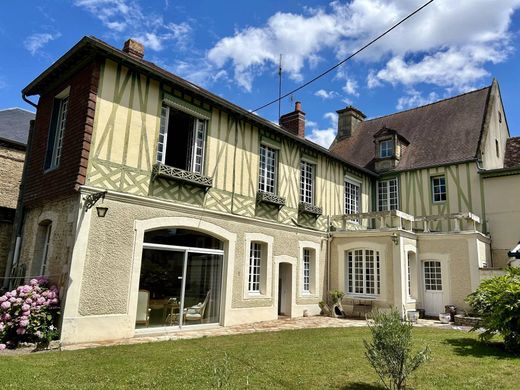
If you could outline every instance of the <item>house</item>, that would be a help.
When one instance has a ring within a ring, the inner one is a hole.
[[[129,39],[121,51],[95,38],[85,37],[23,90],[24,98],[39,95],[23,196],[23,223],[19,255],[13,258],[13,270],[25,269],[27,277],[44,274],[59,285],[63,303],[61,337],[63,344],[124,338],[197,326],[222,326],[274,319],[281,315],[294,317],[320,314],[319,304],[334,287],[347,292],[342,304],[348,313],[366,307],[398,307],[404,312],[421,308],[433,316],[444,310],[446,304],[464,305],[464,297],[505,262],[503,248],[514,245],[494,238],[512,229],[501,222],[520,210],[502,190],[487,194],[496,179],[514,191],[519,182],[518,169],[503,163],[512,145],[497,83],[480,90],[395,115],[368,120],[361,111],[350,106],[339,111],[338,137],[329,151],[304,138],[305,115],[299,102],[293,112],[281,116],[280,127],[146,61],[142,44]]]
[[[0,181],[0,276],[4,276],[11,243],[16,208],[25,155],[30,122],[34,118],[34,114],[28,111],[18,108],[0,109],[0,176],[2,179]]]

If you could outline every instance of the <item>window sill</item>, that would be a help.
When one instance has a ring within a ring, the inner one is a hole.
[[[161,163],[157,163],[153,166],[152,175],[152,180],[154,180],[158,177],[162,177],[168,179],[179,181],[204,188],[206,191],[213,186],[213,179],[210,177],[204,176],[198,173],[184,170],[179,168],[172,167]]]
[[[263,293],[259,292],[246,292],[246,293],[244,297],[245,300],[249,300],[260,299],[267,300],[271,299],[271,297]]]
[[[276,206],[280,208],[284,206],[286,201],[285,198],[275,195],[275,194],[262,191],[258,191],[256,199],[257,199],[257,203],[262,203],[271,204]]]
[[[370,295],[362,294],[348,293],[344,295],[346,298],[362,300],[370,300],[374,301],[379,299],[379,295]]]
[[[300,202],[298,207],[298,211],[301,213],[305,213],[314,215],[317,217],[321,215],[322,215],[322,208],[308,203],[302,202]]]

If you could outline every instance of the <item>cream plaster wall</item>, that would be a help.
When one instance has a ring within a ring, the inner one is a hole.
[[[492,242],[492,263],[487,265],[497,267],[505,267],[509,259],[507,254],[520,240],[520,174],[514,175],[484,178],[483,180],[485,189],[486,207]]]
[[[336,233],[333,238],[331,244],[331,289],[338,289],[346,293],[343,301],[347,310],[352,310],[353,301],[359,299],[363,299],[363,297],[353,294],[348,294],[346,286],[346,265],[345,252],[354,249],[371,249],[380,252],[381,286],[381,294],[373,300],[376,307],[386,308],[395,305],[395,297],[394,295],[397,282],[394,273],[394,267],[399,264],[398,254],[394,250],[395,245],[392,241],[392,232],[369,231],[371,232],[358,232]]]
[[[489,247],[489,239],[482,235],[477,233],[455,233],[451,234],[418,234],[418,256],[420,277],[419,278],[419,290],[417,307],[423,307],[424,290],[423,262],[427,260],[437,260],[441,261],[443,269],[443,289],[444,293],[443,301],[443,305],[453,304],[460,308],[467,308],[467,304],[463,300],[480,284],[479,267],[479,250],[481,253],[483,245]]]
[[[222,326],[277,318],[278,282],[279,262],[291,262],[293,269],[293,281],[292,316],[302,316],[304,310],[309,310],[310,314],[319,314],[318,303],[321,299],[321,294],[311,297],[302,297],[296,293],[299,283],[296,279],[301,273],[299,242],[303,241],[313,245],[317,250],[318,286],[324,286],[326,240],[324,235],[303,229],[283,227],[274,224],[257,222],[224,214],[216,214],[192,208],[174,206],[165,202],[154,202],[142,197],[142,204],[137,199],[108,194],[104,203],[109,208],[106,218],[100,218],[94,213],[86,220],[82,235],[84,242],[84,258],[79,254],[71,272],[81,278],[70,291],[63,322],[62,342],[67,343],[115,338],[132,337],[134,333],[135,313],[142,246],[143,226],[158,226],[158,220],[164,226],[191,226],[223,239],[226,244],[224,301],[221,322]],[[249,250],[244,246],[246,238],[272,240],[272,256],[269,274],[269,294],[262,298],[244,297],[243,293],[247,279],[246,268]],[[103,327],[111,327],[110,332],[104,334]],[[96,328],[88,329],[84,328],[95,324]]]
[[[491,92],[489,98],[488,111],[485,120],[483,136],[481,144],[481,149],[482,167],[485,169],[492,169],[503,168],[503,164],[505,151],[506,142],[509,135],[509,131],[506,120],[505,113],[497,83],[495,80],[492,85]],[[497,155],[495,140],[498,142],[499,150]]]

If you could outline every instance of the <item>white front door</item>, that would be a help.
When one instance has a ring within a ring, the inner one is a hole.
[[[442,268],[441,261],[429,260],[423,262],[424,288],[424,307],[426,315],[434,316],[438,316],[438,314],[444,312],[443,299],[444,289],[443,291]]]

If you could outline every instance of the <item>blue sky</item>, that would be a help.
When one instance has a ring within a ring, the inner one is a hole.
[[[93,35],[119,48],[128,37],[143,41],[147,59],[247,109],[254,109],[276,97],[278,86],[277,71],[279,55],[283,55],[283,91],[287,92],[344,58],[427,0],[358,0],[333,2],[310,0],[217,1],[211,0],[186,1],[164,0],[54,0],[24,1],[4,0],[0,6],[0,108],[17,107],[32,109],[21,100],[20,90],[77,42],[83,35]],[[518,105],[520,94],[520,0],[436,0],[430,6],[352,61],[282,102],[282,113],[292,111],[296,100],[300,100],[307,119],[306,136],[327,147],[335,133],[336,111],[352,103],[370,118],[414,107],[488,85],[494,76],[499,80],[511,134],[520,136],[520,111]],[[278,109],[276,104],[257,113],[271,121],[277,121]]]

